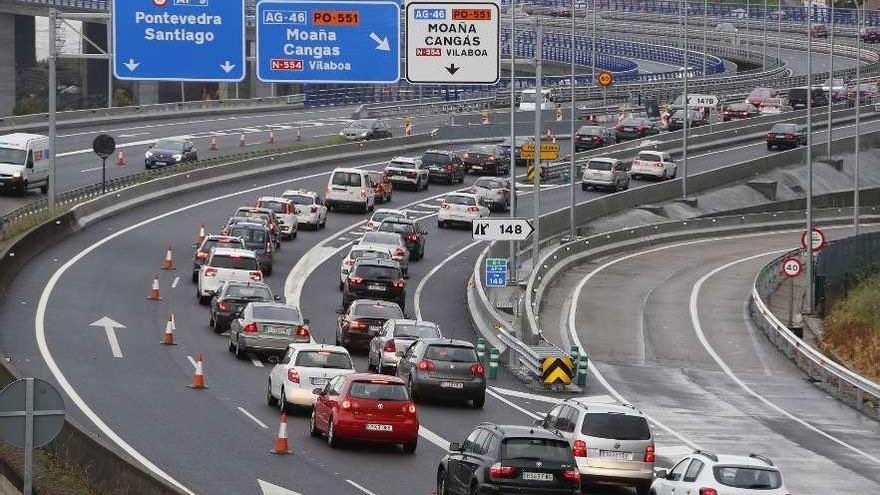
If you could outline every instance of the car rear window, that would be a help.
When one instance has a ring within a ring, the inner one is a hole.
[[[638,416],[634,416],[625,414],[607,413],[587,413],[584,420],[582,428],[582,433],[591,437],[620,440],[649,440],[651,437],[651,432],[648,424],[645,418]]]
[[[310,205],[314,204],[314,200],[311,196],[299,195],[290,195],[284,197],[290,200],[296,205]]]
[[[210,267],[243,270],[252,270],[254,271],[258,269],[257,262],[255,258],[236,255],[216,255],[212,257]]]
[[[350,357],[344,353],[320,350],[315,351],[303,351],[298,353],[294,365],[302,367],[336,369],[354,369]]]
[[[336,186],[351,187],[360,187],[362,184],[362,177],[360,174],[352,172],[334,172],[332,179],[332,185]]]
[[[789,92],[789,97],[792,98],[797,98],[799,99],[806,98],[807,94],[807,90],[805,89],[795,88],[797,89],[791,89]]]
[[[394,336],[397,337],[432,338],[437,338],[441,337],[440,331],[437,327],[424,325],[412,324],[402,324],[398,323],[394,328]]]
[[[371,218],[372,222],[381,222],[386,219],[393,218],[405,218],[405,215],[399,213],[393,212],[375,212]]]
[[[505,185],[502,181],[487,179],[480,179],[475,182],[475,186],[486,189],[501,189],[505,187]]]
[[[381,400],[404,401],[410,400],[406,386],[400,383],[396,383],[373,381],[356,381],[351,384],[349,393],[350,397],[369,400]]]
[[[391,232],[405,234],[410,234],[415,232],[414,224],[395,222],[385,221],[380,225],[378,230],[384,232]]]
[[[759,490],[771,490],[780,488],[782,483],[781,477],[778,471],[752,467],[736,466],[714,466],[713,471],[716,480],[721,484],[730,487],[742,489]]]
[[[444,200],[445,203],[452,204],[470,206],[476,205],[476,199],[471,197],[455,195],[450,195],[452,196],[447,196]]]
[[[757,97],[770,96],[772,93],[771,89],[767,88],[756,88],[751,92],[749,96],[752,97]]]
[[[415,169],[415,164],[413,163],[398,161],[393,161],[389,163],[389,167],[397,168],[402,169]]]
[[[252,309],[252,314],[253,318],[258,320],[281,321],[301,322],[301,314],[297,308],[280,306],[254,306]]]
[[[260,204],[262,208],[266,208],[271,210],[276,213],[284,213],[285,209],[285,204],[280,202],[274,201],[261,201]]]
[[[770,133],[790,133],[798,131],[798,126],[794,124],[777,124],[772,127]]]
[[[640,152],[638,155],[637,159],[639,160],[648,161],[661,161],[661,156],[654,153],[648,152]]]
[[[642,126],[646,125],[646,122],[642,120],[638,119],[624,119],[621,123],[620,125],[626,127],[633,127]]]
[[[495,150],[494,146],[488,146],[484,145],[482,146],[474,146],[468,149],[466,153],[475,154],[479,154],[490,155],[494,154]]]
[[[355,275],[366,279],[377,280],[395,280],[401,278],[401,274],[398,268],[380,266],[370,265],[358,265],[355,270]]]
[[[377,251],[373,250],[362,250],[354,249],[350,252],[349,257],[350,259],[355,260],[363,258],[391,259],[390,255],[386,252]]]
[[[368,129],[372,127],[376,121],[372,120],[363,120],[359,121],[351,122],[348,126],[349,128]]]
[[[577,134],[582,135],[594,135],[601,136],[603,133],[603,128],[599,127],[583,127],[578,130]]]
[[[232,298],[251,299],[265,301],[271,301],[272,297],[268,288],[264,287],[242,286],[233,285],[229,287],[226,293],[226,298]]]
[[[261,244],[267,242],[267,234],[265,231],[257,229],[239,228],[232,228],[229,235],[242,238],[246,244]]]
[[[432,164],[448,164],[452,162],[451,156],[445,154],[433,153],[428,153],[422,156],[422,162],[429,165]]]
[[[249,210],[245,209],[239,209],[236,213],[235,217],[249,218],[253,218],[267,220],[271,217],[269,214],[265,212]]]
[[[425,352],[425,358],[431,360],[447,362],[473,362],[477,361],[477,357],[475,349],[471,347],[448,345],[430,345]]]
[[[541,438],[524,438],[510,438],[503,440],[501,448],[501,460],[522,459],[536,459],[546,462],[565,463],[569,464],[573,463],[572,454],[568,443],[562,440],[547,439]]]
[[[229,241],[223,241],[211,239],[206,239],[201,248],[200,251],[205,252],[210,252],[211,249],[215,247],[236,248],[244,248],[244,244],[241,240]]]
[[[395,319],[399,319],[404,317],[402,310],[395,304],[383,304],[361,303],[356,306],[353,312],[357,317],[374,318]]]
[[[364,243],[385,244],[399,244],[400,238],[396,235],[391,233],[385,232],[369,232],[364,235],[363,239]]]
[[[607,171],[612,171],[612,163],[605,161],[596,161],[592,161],[588,162],[588,169],[592,170]]]

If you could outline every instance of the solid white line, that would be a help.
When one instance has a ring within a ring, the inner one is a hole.
[[[563,400],[557,398],[512,390],[498,387],[491,387],[492,390],[498,393],[514,397],[553,404],[561,403]]]
[[[177,287],[180,280],[180,277],[175,277],[171,285],[171,287],[172,289]]]
[[[417,286],[414,296],[414,304],[416,319],[418,320],[422,320],[422,316],[420,304],[422,291],[429,280],[450,261],[455,261],[458,256],[480,244],[483,241],[476,241],[469,244],[448,256],[440,263],[433,267],[422,279]]]
[[[450,443],[435,433],[429,430],[425,426],[420,425],[419,431],[419,435],[430,442],[444,450],[448,452]]]
[[[416,215],[424,215],[434,213],[431,211],[419,210],[411,209],[407,209],[406,212],[408,213],[412,213]]]
[[[197,363],[193,357],[188,355],[187,358],[193,367],[193,368],[197,368]]]
[[[80,169],[80,173],[85,173],[102,170],[103,167],[97,167],[93,168],[81,170]]]
[[[149,133],[151,132],[139,132],[141,133],[121,134],[117,137],[121,138],[130,138],[142,136],[151,134]]]
[[[237,410],[257,424],[259,426],[264,429],[268,429],[268,426],[262,422],[257,418],[249,412],[242,407],[237,407]]]
[[[486,393],[512,408],[534,419],[541,419],[544,417],[539,415],[535,414],[503,397],[494,391],[490,388],[487,388]]]
[[[797,416],[794,415],[783,409],[756,392],[748,385],[738,378],[732,370],[711,345],[706,337],[699,317],[698,304],[700,292],[705,282],[720,272],[741,263],[790,251],[789,249],[771,251],[736,260],[714,269],[699,279],[693,287],[690,295],[689,308],[692,324],[698,339],[704,348],[715,361],[725,374],[744,391],[766,405],[771,409],[829,440],[876,463],[880,463],[880,459],[823,431]]]
[[[357,483],[351,480],[347,479],[345,481],[357,489],[361,491],[367,495],[376,495],[375,493],[369,490]]]
[[[251,362],[253,365],[254,366],[260,368],[264,367],[263,363],[258,359],[256,358],[251,358]]]

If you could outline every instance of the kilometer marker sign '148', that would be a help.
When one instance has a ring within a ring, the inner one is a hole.
[[[534,229],[530,222],[526,219],[494,218],[473,220],[472,225],[472,232],[474,241],[523,241],[528,239],[532,234]]]

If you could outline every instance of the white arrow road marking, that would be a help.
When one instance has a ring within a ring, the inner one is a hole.
[[[260,488],[263,495],[300,495],[299,493],[287,489],[259,479],[257,479]]]
[[[351,480],[346,479],[346,482],[362,492],[367,495],[376,495],[375,493],[367,489],[361,485]]]
[[[237,66],[232,64],[227,59],[224,64],[220,66],[224,71],[228,74]]]
[[[139,67],[140,63],[137,62],[133,59],[131,59],[126,63],[123,65],[129,69],[129,71],[133,72]]]
[[[116,328],[126,328],[126,326],[113,320],[106,316],[104,316],[90,325],[91,326],[100,327],[105,329],[110,348],[114,358],[122,358],[123,356],[115,331]]]
[[[370,38],[377,43],[376,49],[382,51],[390,51],[390,45],[387,36],[383,38],[378,38],[380,37],[371,31]]]

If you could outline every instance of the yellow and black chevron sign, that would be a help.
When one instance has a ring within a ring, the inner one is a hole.
[[[527,182],[530,183],[534,184],[535,182],[535,169],[534,165],[530,163],[528,166],[527,177]],[[541,176],[543,179],[544,175],[544,169],[543,165],[540,169]]]
[[[548,385],[557,384],[561,383],[566,385],[571,384],[574,373],[574,368],[572,360],[567,357],[548,357],[543,360],[542,367],[542,372],[543,384]]]

